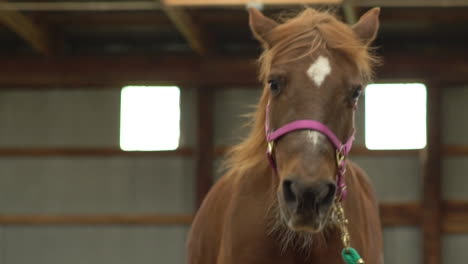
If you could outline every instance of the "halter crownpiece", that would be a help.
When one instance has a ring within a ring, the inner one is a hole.
[[[326,136],[335,148],[337,169],[336,182],[338,189],[338,197],[340,201],[345,198],[347,193],[346,188],[346,184],[344,179],[344,175],[346,171],[346,158],[352,146],[354,139],[355,130],[353,130],[352,134],[344,144],[340,140],[333,131],[324,124],[315,120],[299,120],[291,122],[273,131],[270,130],[269,115],[269,103],[267,104],[265,125],[266,135],[266,139],[268,143],[267,152],[267,156],[273,169],[277,171],[276,162],[273,155],[275,141],[281,137],[291,132],[299,130],[308,130],[317,131]]]

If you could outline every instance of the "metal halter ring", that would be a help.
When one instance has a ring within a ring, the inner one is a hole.
[[[338,149],[336,151],[336,158],[337,166],[340,167],[342,163],[345,159],[346,157],[344,153],[344,145],[342,146]]]
[[[274,141],[269,141],[268,144],[267,149],[268,153],[272,154],[274,149]]]

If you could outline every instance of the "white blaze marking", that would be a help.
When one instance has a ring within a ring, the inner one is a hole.
[[[325,56],[320,55],[315,62],[311,64],[307,71],[307,74],[312,81],[318,86],[316,87],[320,87],[323,82],[328,75],[329,75],[331,71],[331,67],[328,58],[324,57]]]
[[[323,139],[323,134],[317,131],[306,131],[308,132],[307,135],[309,141],[311,142],[314,147],[318,145]]]

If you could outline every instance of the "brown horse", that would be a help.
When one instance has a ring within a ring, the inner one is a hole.
[[[329,13],[306,9],[296,16],[280,24],[264,16],[258,10],[250,9],[250,28],[265,49],[260,58],[260,78],[265,86],[256,112],[253,116],[251,133],[242,143],[234,147],[228,158],[229,171],[213,187],[202,204],[194,220],[188,240],[188,264],[240,264],[305,263],[309,264],[330,263],[343,263],[340,253],[344,246],[342,238],[344,221],[338,219],[335,205],[343,207],[347,217],[351,245],[360,252],[366,262],[372,264],[383,263],[382,238],[377,202],[369,181],[363,170],[351,162],[342,162],[342,158],[350,150],[332,143],[352,141],[354,130],[354,113],[358,98],[365,84],[370,80],[372,67],[376,60],[369,51],[369,46],[375,37],[378,29],[379,8],[368,11],[353,27],[345,25]],[[305,120],[314,127],[306,130],[296,120]],[[292,127],[292,131],[274,137],[274,133]],[[269,146],[272,163],[268,161],[265,152]],[[343,182],[337,179],[337,175],[344,178]]]

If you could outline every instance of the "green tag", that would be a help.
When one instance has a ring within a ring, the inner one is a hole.
[[[342,251],[342,257],[345,263],[348,264],[358,264],[365,263],[364,261],[359,254],[354,248],[348,247],[350,248],[344,248]]]

